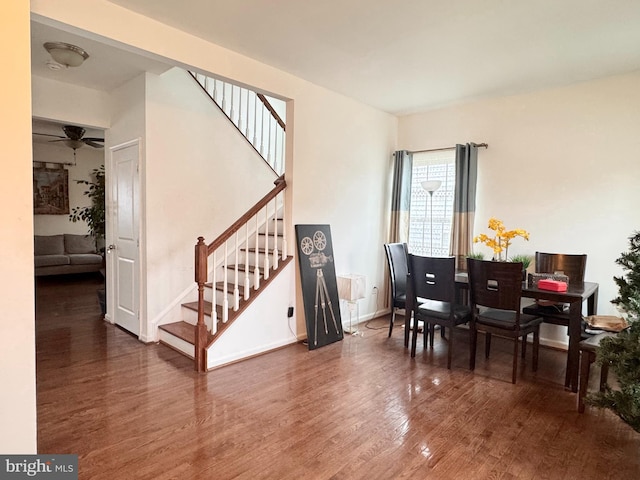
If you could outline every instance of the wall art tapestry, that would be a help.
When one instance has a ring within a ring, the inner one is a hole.
[[[69,214],[68,170],[61,168],[46,168],[34,167],[33,172],[33,192],[34,214]]]
[[[343,339],[343,332],[341,319],[330,229],[330,225],[295,225],[302,291],[309,351]]]

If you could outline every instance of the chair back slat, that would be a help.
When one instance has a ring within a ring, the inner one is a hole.
[[[410,276],[415,296],[428,299],[446,302],[453,303],[455,295],[455,257],[426,257],[409,254],[409,266]]]
[[[519,312],[522,290],[522,263],[488,261],[473,259],[468,259],[469,282],[471,301],[472,305]]]
[[[569,277],[569,284],[574,285],[580,285],[584,283],[587,255],[585,254],[564,254],[552,253],[536,252],[535,257],[535,269],[537,273],[552,273],[561,272]]]

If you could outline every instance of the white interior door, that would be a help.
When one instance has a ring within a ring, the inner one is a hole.
[[[111,266],[111,291],[112,321],[139,337],[141,332],[140,317],[140,291],[139,214],[140,205],[139,192],[139,142],[138,140],[111,148],[110,173],[112,229],[111,241],[107,248]]]

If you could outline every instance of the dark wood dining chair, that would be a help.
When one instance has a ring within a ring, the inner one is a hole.
[[[536,273],[551,273],[561,272],[568,277],[568,281],[569,285],[580,285],[584,284],[587,256],[586,254],[564,254],[536,252],[535,257],[535,269]],[[523,312],[527,314],[541,316],[544,322],[569,327],[569,308],[568,304],[559,304],[543,305],[535,303],[523,308]]]
[[[537,371],[539,344],[539,329],[543,319],[538,316],[521,313],[522,277],[522,263],[485,261],[474,259],[467,259],[468,264],[470,297],[472,312],[470,327],[471,336],[470,341],[470,369],[475,370],[477,333],[482,331],[485,335],[485,356],[489,359],[492,334],[513,338],[514,342],[512,377],[512,383],[516,384],[519,340],[521,337],[524,345],[529,334],[533,332],[533,347],[532,370]],[[523,355],[525,350],[523,346]]]
[[[408,266],[408,251],[406,243],[386,243],[384,246],[388,264],[390,280],[390,299],[391,315],[389,327],[388,337],[391,337],[395,319],[396,309],[405,309],[406,305],[406,298]]]
[[[469,306],[455,304],[456,291],[455,280],[455,257],[426,257],[409,254],[409,273],[410,291],[415,298],[411,301],[413,308],[414,322],[423,321],[423,338],[425,350],[427,345],[427,337],[429,337],[430,347],[434,347],[434,335],[435,325],[439,325],[441,329],[449,328],[447,355],[447,369],[451,368],[452,353],[455,334],[453,330],[456,326],[467,323],[471,318],[471,310]],[[418,329],[414,327],[412,338],[411,356],[415,358]]]

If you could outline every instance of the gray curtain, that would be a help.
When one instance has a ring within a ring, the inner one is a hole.
[[[394,167],[392,193],[391,216],[391,220],[389,242],[393,243],[398,242],[404,243],[408,242],[409,230],[409,212],[411,196],[412,162],[412,154],[405,150],[394,152]]]
[[[472,250],[472,242],[473,228],[476,205],[477,161],[477,144],[469,143],[465,145],[456,144],[456,187],[454,199],[454,207],[450,254],[456,257],[456,267],[460,270],[467,270],[466,257]]]

